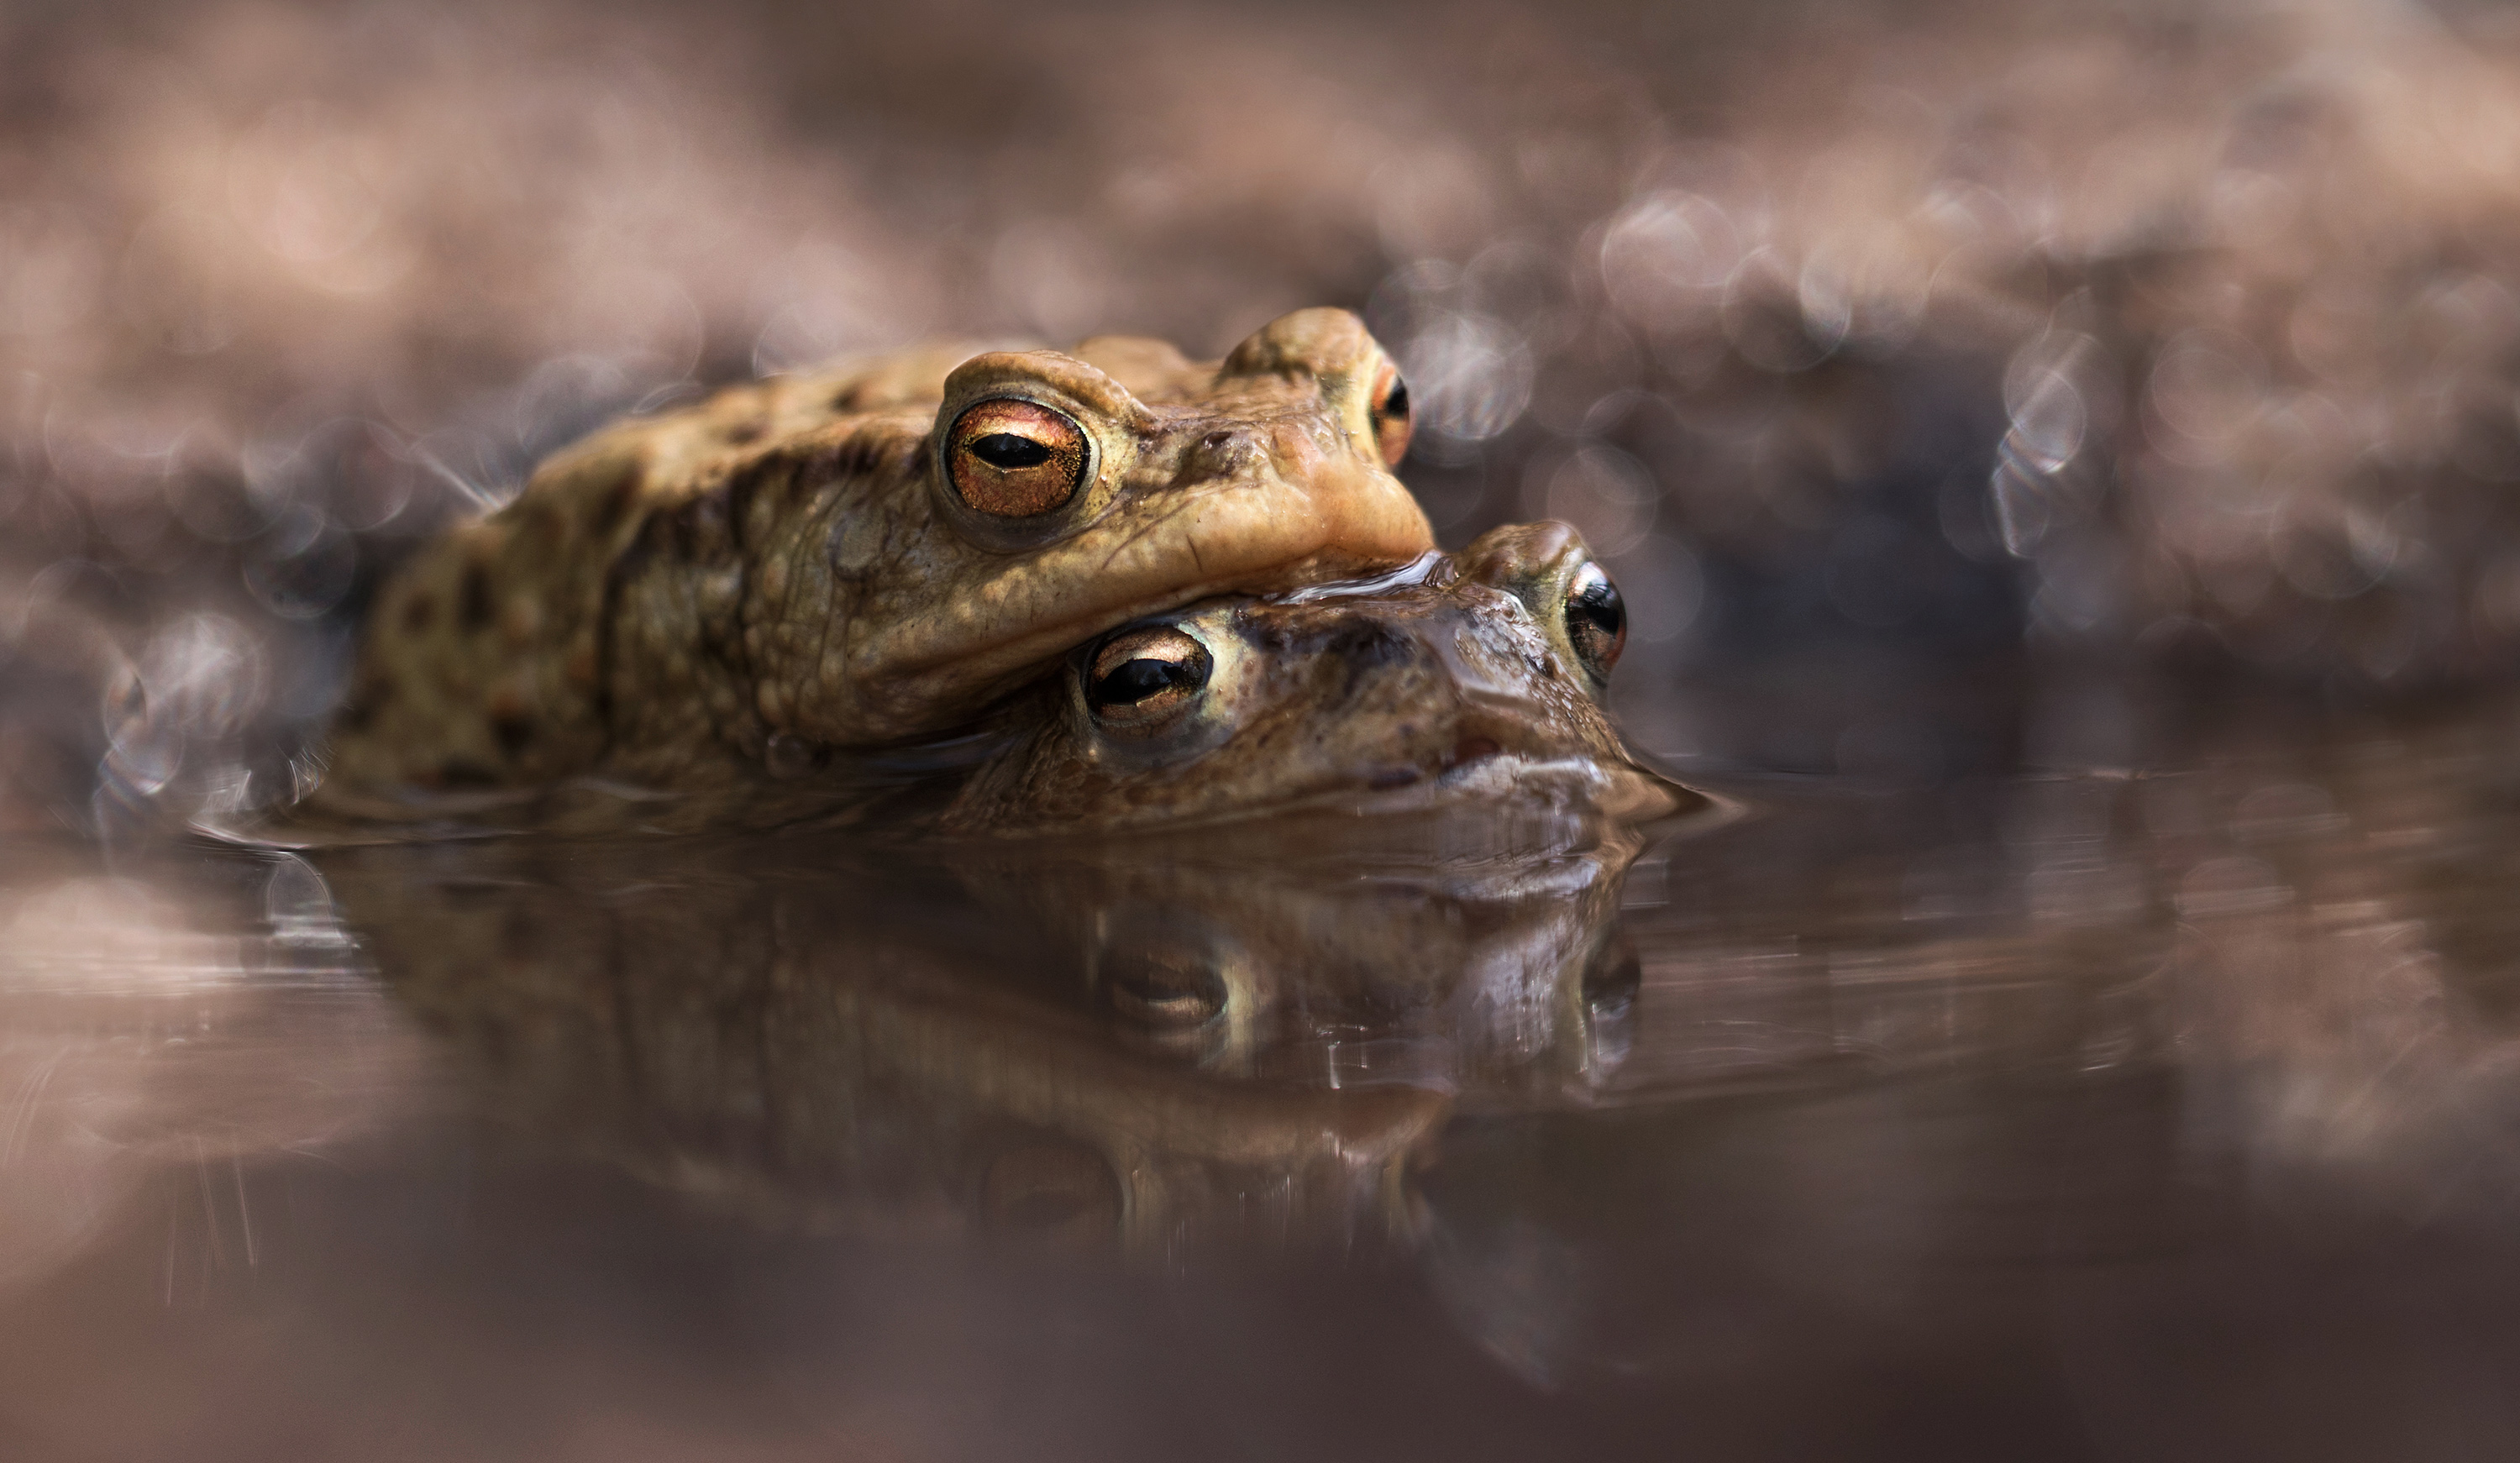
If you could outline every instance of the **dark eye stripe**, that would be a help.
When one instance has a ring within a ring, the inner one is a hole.
[[[1196,668],[1184,662],[1151,658],[1138,658],[1126,662],[1102,677],[1093,687],[1093,699],[1097,705],[1133,705],[1175,686],[1193,687],[1199,679]]]
[[[968,445],[970,454],[989,466],[1005,470],[1013,470],[1040,466],[1052,459],[1053,451],[1049,446],[1024,436],[1002,432],[981,436]]]

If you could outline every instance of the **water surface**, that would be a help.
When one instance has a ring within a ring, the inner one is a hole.
[[[2520,1428],[2507,1381],[2520,1354],[2520,1034],[2515,1034],[2508,708],[2380,722],[2235,717],[2163,772],[2057,775],[1909,788],[1768,777],[1726,787],[1732,812],[1626,835],[1501,817],[1401,826],[1262,827],[1165,842],[913,850],[821,838],[472,841],[297,854],[193,843],[10,846],[0,926],[0,1445],[22,1458],[1533,1457],[2453,1458],[2509,1456]]]

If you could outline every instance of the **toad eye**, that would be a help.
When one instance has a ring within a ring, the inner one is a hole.
[[[1567,636],[1577,658],[1596,682],[1605,683],[1623,648],[1628,628],[1622,595],[1598,564],[1587,563],[1570,580],[1564,613]]]
[[[1396,467],[1405,456],[1412,433],[1412,409],[1408,389],[1395,365],[1385,362],[1380,369],[1369,404],[1379,452],[1386,466]]]
[[[1157,626],[1125,630],[1107,640],[1093,652],[1082,671],[1085,702],[1097,725],[1114,732],[1143,735],[1162,729],[1192,707],[1210,677],[1213,661],[1207,649],[1197,640],[1173,627]]]
[[[1038,441],[1012,433],[999,432],[980,437],[970,443],[968,450],[982,463],[1005,471],[1037,466],[1051,460],[1051,449]]]
[[[1051,511],[1068,503],[1084,480],[1090,456],[1089,439],[1078,424],[1061,414],[1029,401],[1005,399],[979,402],[957,418],[947,439],[946,464],[955,491],[972,510],[998,517],[1029,518]]]

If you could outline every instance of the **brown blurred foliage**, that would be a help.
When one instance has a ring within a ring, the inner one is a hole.
[[[678,400],[713,382],[943,332],[1049,338],[1137,330],[1213,352],[1282,310],[1324,301],[1361,307],[1410,369],[1426,424],[1412,475],[1449,541],[1516,517],[1562,516],[1583,527],[1629,589],[1640,640],[1621,695],[1646,747],[1844,771],[1932,776],[2014,759],[2140,759],[2140,735],[2048,739],[2016,706],[2019,678],[2165,666],[2382,691],[2499,678],[2520,636],[2520,551],[2503,505],[2520,470],[2520,31],[2499,16],[2304,2],[2258,7],[1840,5],[1788,12],[1666,7],[811,7],[764,0],[745,6],[22,5],[0,15],[0,777],[6,820],[83,819],[87,792],[263,800],[300,780],[362,597],[413,537],[505,498],[539,455],[610,413]]]

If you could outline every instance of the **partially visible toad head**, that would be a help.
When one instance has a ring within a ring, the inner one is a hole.
[[[1080,650],[1071,675],[1016,709],[1035,721],[966,784],[941,820],[946,831],[1000,832],[1162,826],[1299,809],[1380,813],[1513,798],[1632,817],[1673,811],[1690,796],[1631,763],[1599,702],[1626,637],[1620,595],[1571,527],[1546,523],[1494,529],[1457,555],[1430,554],[1383,579],[1208,601],[1124,626]]]

